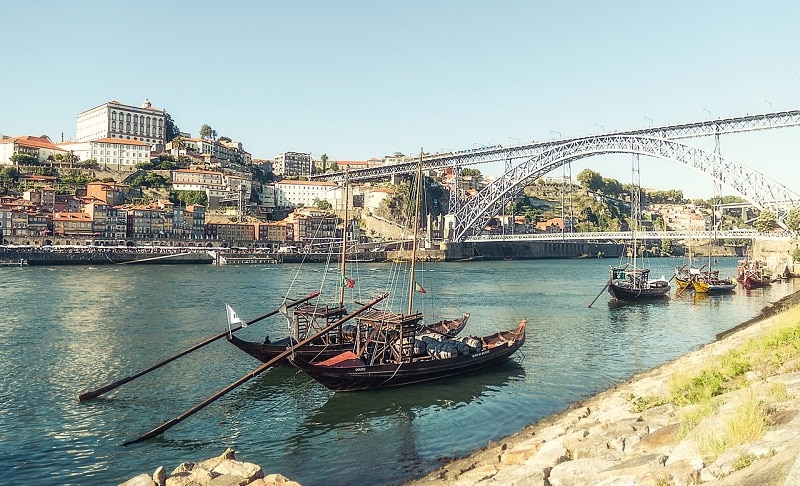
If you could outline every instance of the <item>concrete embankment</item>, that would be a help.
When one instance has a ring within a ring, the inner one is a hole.
[[[579,486],[586,485],[668,485],[713,484],[731,486],[800,485],[800,324],[800,293],[796,293],[764,309],[759,317],[735,328],[735,332],[720,333],[718,340],[656,369],[640,374],[629,381],[570,407],[566,411],[545,419],[463,458],[458,459],[407,486],[456,485],[466,486],[503,485]],[[689,392],[709,395],[702,399],[692,400]],[[735,378],[723,380],[728,369]]]

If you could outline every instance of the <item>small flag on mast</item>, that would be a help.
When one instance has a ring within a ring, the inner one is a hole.
[[[415,282],[415,291],[419,293],[426,294],[426,291],[419,283]]]
[[[355,280],[351,278],[347,277],[343,277],[342,284],[343,287],[350,288],[354,288],[355,282]]]
[[[244,327],[248,326],[238,315],[232,308],[231,306],[226,303],[227,316],[229,328],[235,324],[240,324]]]

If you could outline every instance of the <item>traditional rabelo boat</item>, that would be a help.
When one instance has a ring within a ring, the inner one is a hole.
[[[348,312],[342,307],[331,307],[308,304],[296,307],[293,313],[294,329],[294,336],[284,338],[271,342],[268,335],[262,343],[244,340],[233,334],[228,337],[228,341],[240,349],[261,362],[267,362],[288,349],[294,348],[299,341],[295,336],[312,336]],[[311,362],[328,359],[355,348],[356,328],[352,325],[346,325],[340,328],[334,328],[303,347],[295,350],[295,354]],[[419,334],[439,335],[446,338],[455,336],[463,330],[470,315],[466,313],[458,319],[442,320],[430,325],[419,323],[415,332]],[[287,358],[275,363],[274,366],[290,366],[291,364]]]
[[[393,314],[386,312],[363,313],[362,318],[357,320],[359,328],[369,336],[355,351],[347,351],[327,360],[311,363],[298,354],[290,358],[294,364],[324,386],[335,391],[359,391],[408,385],[470,373],[507,360],[525,343],[526,320],[522,321],[515,329],[479,338],[471,337],[438,340],[428,334],[418,335],[415,330],[422,314]]]
[[[610,270],[610,277],[608,285],[608,292],[616,301],[624,301],[647,300],[663,298],[667,296],[670,290],[670,285],[668,280],[664,277],[654,280],[649,280],[650,268],[636,268],[635,265],[626,264],[618,267],[612,266]]]
[[[413,225],[414,231],[410,264],[407,313],[400,313],[374,308],[361,314],[355,319],[354,348],[329,359],[311,362],[300,354],[290,355],[289,359],[322,385],[334,391],[346,391],[369,390],[414,384],[473,372],[507,360],[524,345],[526,324],[525,319],[514,329],[482,337],[447,338],[427,331],[419,332],[422,313],[413,311],[413,294],[420,289],[414,280],[419,222],[415,217]],[[421,159],[417,172],[416,203],[411,214],[418,215],[422,190]]]
[[[629,250],[629,261],[624,264],[610,267],[609,279],[606,285],[609,293],[615,301],[636,301],[658,299],[668,296],[670,289],[670,282],[664,277],[654,280],[650,280],[650,268],[643,266],[637,259],[638,255],[637,240],[637,229],[640,219],[640,210],[638,156],[634,155],[633,168],[633,178],[631,200],[631,244]]]
[[[761,288],[770,285],[771,280],[771,276],[766,273],[763,262],[751,260],[747,259],[748,260],[739,260],[737,267],[737,280],[747,289]]]
[[[737,282],[730,278],[719,278],[719,270],[711,270],[706,272],[700,272],[692,278],[692,288],[699,293],[713,294],[730,293],[734,292],[737,286]]]

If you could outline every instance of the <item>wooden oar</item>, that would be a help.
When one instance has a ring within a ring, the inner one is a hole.
[[[244,324],[234,327],[193,346],[171,357],[135,374],[99,388],[95,390],[84,393],[78,396],[79,401],[83,401],[98,397],[103,394],[116,388],[177,359],[208,344],[224,337],[247,326],[272,316],[281,311],[278,309],[248,321]],[[319,292],[314,292],[303,298],[286,305],[287,309],[298,305],[314,298],[319,295]]]
[[[611,280],[609,280],[595,298],[588,306],[590,308],[605,290],[607,289],[611,282]]]
[[[278,361],[293,353],[296,350],[306,345],[314,340],[345,322],[355,317],[384,299],[389,293],[385,293],[378,296],[371,302],[361,307],[354,312],[342,318],[326,327],[316,334],[306,339],[301,341],[292,348],[286,350],[248,374],[243,376],[229,385],[208,398],[204,401],[179,416],[168,421],[158,427],[136,439],[125,442],[121,445],[125,446],[147,440],[161,434],[167,430],[200,410],[250,379],[262,373]]]

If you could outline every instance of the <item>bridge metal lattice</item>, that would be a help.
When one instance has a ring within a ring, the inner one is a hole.
[[[722,118],[684,124],[672,125],[605,134],[598,136],[631,135],[670,139],[679,139],[708,136],[716,134],[734,133],[796,126],[800,126],[800,110],[780,112],[729,118]],[[511,147],[503,147],[499,145],[468,150],[427,155],[423,159],[423,170],[445,169],[449,167],[466,166],[494,162],[506,162],[510,160],[533,158],[553,147],[592,137],[579,137],[579,138],[534,142]],[[384,178],[399,174],[416,172],[418,161],[413,161],[385,166],[363,169],[351,170],[347,179],[353,182]],[[344,182],[344,171],[311,176],[311,180],[326,180],[334,182]]]
[[[672,140],[639,135],[616,134],[568,140],[552,146],[526,161],[512,168],[466,203],[454,213],[454,226],[450,240],[462,241],[469,237],[480,234],[487,220],[500,212],[505,194],[518,192],[531,181],[566,163],[592,156],[615,153],[630,153],[655,157],[683,164],[735,190],[760,209],[769,209],[775,213],[781,226],[785,228],[785,219],[789,210],[800,204],[800,195],[758,172],[717,154]]]

